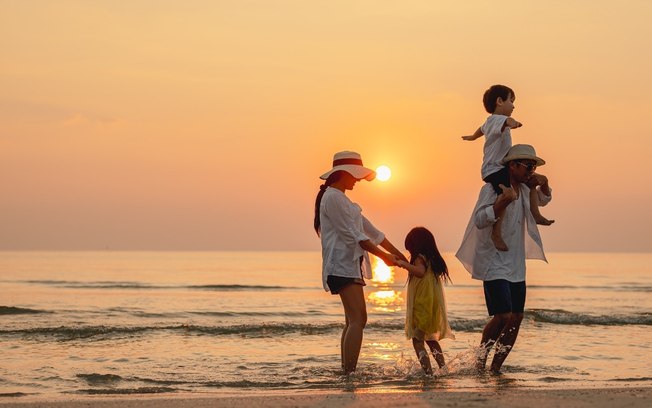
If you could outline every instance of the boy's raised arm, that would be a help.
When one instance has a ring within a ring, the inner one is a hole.
[[[514,129],[522,126],[522,124],[511,117],[507,117],[507,118],[504,123],[502,130],[506,129],[505,128],[505,127],[509,127],[510,129]]]
[[[467,136],[462,136],[462,139],[465,140],[469,141],[473,141],[483,136],[484,134],[481,129],[482,128],[478,128],[473,135]]]

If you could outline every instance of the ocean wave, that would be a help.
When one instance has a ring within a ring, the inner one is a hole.
[[[138,282],[98,281],[90,281],[86,282],[80,281],[52,280],[30,280],[26,281],[17,281],[21,283],[51,286],[62,288],[81,289],[118,289],[151,290],[177,290],[181,289],[186,290],[221,291],[255,291],[278,290],[313,290],[316,288],[269,285],[252,285],[230,284],[185,285],[176,285],[172,284],[168,285],[153,284]]]
[[[0,393],[0,398],[7,397],[15,398],[22,397],[29,395],[29,394],[24,393],[20,392],[11,392],[7,393]]]
[[[74,392],[79,394],[96,395],[120,395],[143,394],[149,394],[166,393],[177,392],[178,390],[174,388],[166,387],[140,387],[136,388],[103,388],[81,389]]]
[[[305,335],[317,335],[338,332],[342,329],[343,324],[338,322],[316,324],[308,323],[280,323],[230,325],[216,326],[184,324],[172,325],[137,326],[77,326],[41,327],[22,329],[0,329],[0,336],[21,336],[27,338],[51,337],[59,341],[66,341],[96,338],[104,339],[122,336],[135,336],[158,332],[169,332],[187,335],[198,335],[221,336],[237,335],[247,337],[271,337],[294,334]],[[404,322],[401,318],[390,321],[369,322],[366,328],[370,330],[393,331],[404,331]],[[482,328],[486,322],[484,319],[468,320],[460,319],[451,322],[453,329],[459,331],[476,331]]]
[[[251,337],[268,337],[289,334],[317,335],[340,329],[342,325],[338,323],[326,324],[301,324],[271,323],[273,324],[251,325],[205,326],[188,324],[160,326],[86,326],[72,327],[68,326],[52,327],[40,327],[36,328],[0,330],[0,336],[13,336],[17,335],[25,337],[53,337],[60,341],[65,341],[100,337],[107,338],[118,336],[130,336],[153,332],[177,332],[182,334],[211,335],[217,336],[226,335],[237,335]]]
[[[604,286],[606,285],[556,285],[534,284],[528,284],[527,286],[528,290],[532,289],[555,290],[578,290],[582,291],[586,290],[597,291],[620,292],[652,292],[652,286],[643,285],[635,283],[622,283],[620,284]],[[458,284],[448,286],[447,290],[476,288],[482,287],[478,284]]]
[[[526,317],[532,318],[536,322],[565,325],[593,325],[608,326],[631,325],[652,325],[652,314],[648,313],[643,313],[628,315],[593,315],[577,313],[561,310],[535,309],[530,309],[526,311]]]
[[[0,306],[0,315],[8,315],[31,314],[35,314],[48,313],[50,312],[40,310],[25,308],[16,307],[10,306]]]
[[[449,321],[449,323],[454,331],[467,332],[473,332],[481,329],[486,325],[487,321],[486,319],[453,319]],[[405,324],[404,319],[396,319],[398,320],[370,322],[365,327],[369,329],[390,330],[404,330]]]
[[[103,374],[94,373],[90,374],[77,374],[76,377],[84,380],[90,385],[110,384],[114,384],[119,382],[123,380],[121,376],[113,374]]]
[[[597,285],[583,285],[579,286],[575,285],[528,285],[528,289],[539,289],[572,290],[590,290],[614,292],[652,292],[652,287],[643,285],[633,284],[626,284],[605,286]]]
[[[37,327],[18,329],[0,329],[0,336],[21,336],[28,339],[33,338],[51,337],[59,341],[67,341],[92,338],[97,339],[110,339],[116,337],[144,336],[149,334],[167,332],[184,335],[228,336],[234,335],[252,338],[262,338],[296,334],[301,335],[316,335],[333,333],[341,330],[343,325],[339,320],[320,323],[302,323],[274,322],[264,323],[221,325],[167,324],[126,326],[92,325],[46,327]],[[591,315],[575,313],[562,310],[532,309],[526,311],[526,318],[542,323],[562,325],[589,325],[606,326],[629,325],[652,325],[652,314],[647,313],[631,315]],[[480,332],[487,322],[487,318],[471,319],[458,319],[450,319],[452,330],[462,332]],[[404,319],[397,319],[372,321],[367,324],[367,330],[384,331],[404,331]]]

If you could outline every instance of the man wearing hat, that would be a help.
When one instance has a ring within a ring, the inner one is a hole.
[[[491,184],[485,184],[482,188],[461,245],[456,255],[473,278],[483,281],[485,300],[489,315],[493,317],[484,328],[481,344],[483,352],[478,358],[478,368],[484,370],[489,351],[495,344],[495,351],[491,366],[491,372],[499,373],[503,363],[515,343],[523,316],[526,293],[526,258],[546,261],[541,238],[534,218],[530,210],[530,192],[537,194],[540,205],[546,205],[551,199],[551,191],[546,176],[534,173],[536,167],[545,164],[544,160],[536,156],[535,149],[531,145],[518,144],[511,147],[502,162],[508,169],[511,186],[501,186],[503,193],[498,197]],[[502,234],[509,251],[497,251],[491,238],[492,225],[498,220],[496,214],[502,214]]]

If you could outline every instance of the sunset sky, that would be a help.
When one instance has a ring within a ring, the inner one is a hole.
[[[197,0],[63,1],[0,1],[0,250],[318,250],[320,244],[312,228],[313,206],[322,173],[330,169],[333,153],[340,150],[358,150],[369,167],[387,164],[394,173],[389,182],[360,182],[349,195],[390,239],[402,249],[405,234],[416,224],[431,228],[442,251],[457,250],[481,185],[480,174],[483,141],[463,142],[459,136],[471,133],[487,118],[481,103],[483,90],[496,83],[506,84],[517,92],[513,117],[525,125],[512,132],[514,142],[532,144],[548,163],[538,170],[549,177],[555,199],[541,213],[557,222],[541,230],[547,251],[652,251],[649,175],[647,164],[652,163],[652,2],[647,0],[607,1],[371,1]]]

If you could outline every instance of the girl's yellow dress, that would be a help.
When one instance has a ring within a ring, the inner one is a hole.
[[[407,307],[405,329],[405,334],[408,339],[415,338],[422,340],[440,340],[446,338],[455,339],[448,321],[442,280],[437,278],[429,265],[423,278],[411,276],[408,284],[407,295]],[[420,255],[425,261],[425,256]]]

